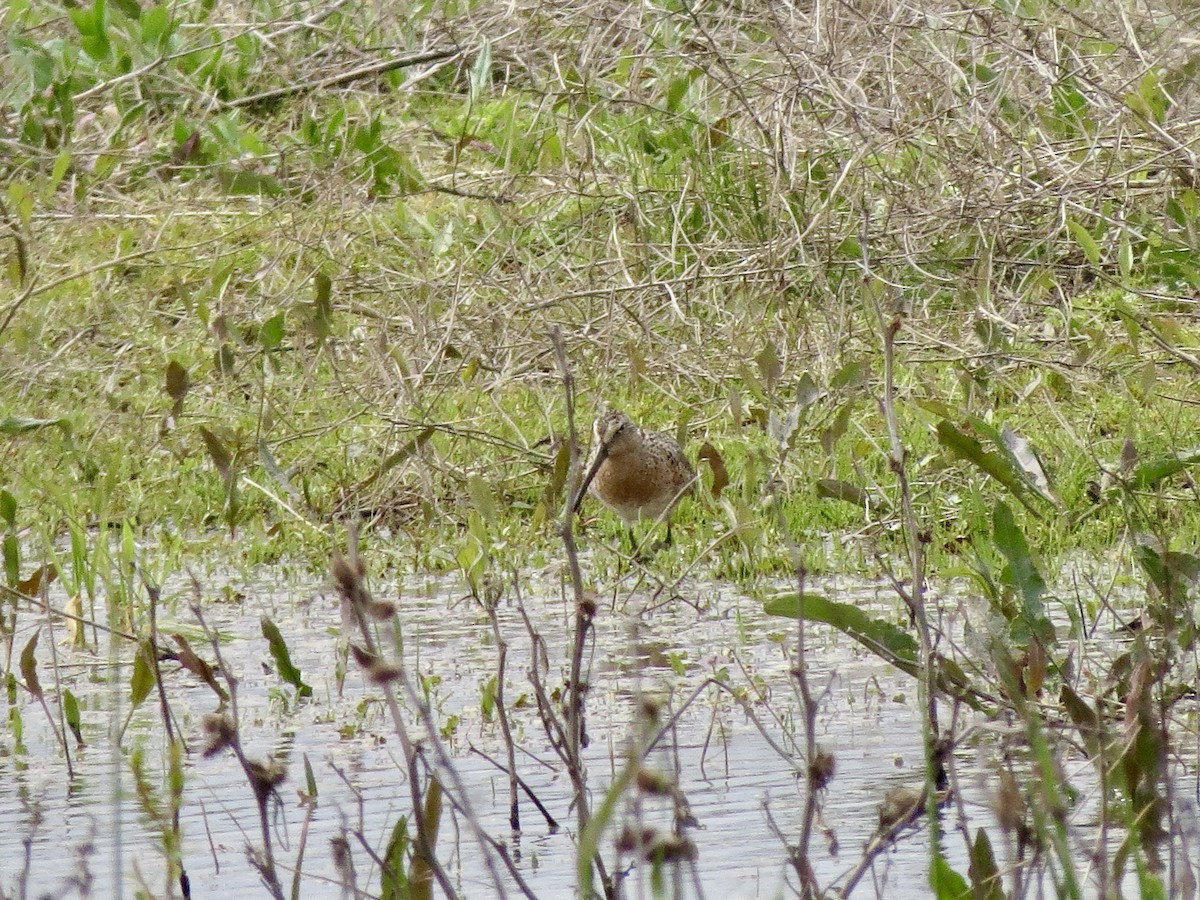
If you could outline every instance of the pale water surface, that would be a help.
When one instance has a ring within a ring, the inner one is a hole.
[[[723,584],[685,584],[685,600],[651,601],[646,589],[622,586],[617,606],[603,597],[593,646],[587,758],[596,803],[622,761],[639,690],[675,709],[706,678],[719,673],[735,690],[751,690],[756,716],[774,742],[794,754],[783,760],[730,697],[710,687],[680,716],[673,743],[651,756],[655,768],[678,769],[679,783],[699,826],[687,833],[699,849],[694,867],[679,872],[679,896],[722,898],[794,897],[795,879],[767,813],[789,842],[798,835],[804,798],[797,741],[798,706],[788,673],[796,634],[792,623],[763,615],[760,603]],[[320,796],[304,841],[300,897],[340,896],[329,840],[347,832],[361,834],[381,856],[394,823],[410,801],[398,743],[373,689],[352,667],[339,698],[334,677],[336,636],[342,627],[339,604],[328,584],[312,583],[280,588],[271,572],[254,582],[233,584],[246,598],[239,602],[205,601],[206,622],[225,636],[221,651],[241,680],[239,695],[244,742],[251,758],[273,754],[290,768],[273,820],[282,843],[275,848],[285,879],[291,879],[306,817],[296,792],[304,786],[304,756],[312,765]],[[16,694],[25,733],[21,749],[7,733],[0,758],[0,890],[13,895],[71,894],[69,881],[86,868],[95,896],[164,895],[163,866],[157,827],[141,808],[125,755],[142,745],[161,795],[162,731],[155,694],[135,714],[120,755],[112,752],[111,727],[126,715],[129,669],[123,666],[113,686],[107,661],[59,646],[60,670],[81,703],[87,747],[75,751],[76,782],[68,792],[62,754],[50,740],[44,713],[24,690]],[[522,834],[514,839],[507,824],[507,778],[469,748],[504,759],[499,729],[480,712],[481,687],[495,671],[495,651],[489,623],[456,578],[426,578],[374,585],[378,598],[398,599],[408,662],[422,677],[437,676],[431,692],[439,723],[460,717],[448,744],[482,827],[508,845],[524,878],[540,898],[574,896],[574,839],[570,792],[532,704],[511,711],[521,774],[564,828],[555,834],[522,796]],[[851,870],[878,824],[878,804],[889,787],[920,787],[921,736],[914,682],[831,629],[809,626],[809,658],[814,688],[825,692],[818,725],[820,744],[837,756],[837,772],[823,803],[823,824],[812,843],[818,881],[828,885]],[[170,705],[190,746],[181,816],[186,865],[195,897],[266,895],[244,849],[261,842],[252,795],[231,753],[201,757],[200,719],[216,705],[211,690],[164,663]],[[970,836],[987,826],[1002,866],[1007,849],[990,810],[1003,723],[981,723],[962,710],[957,731],[982,726],[955,759]],[[853,896],[927,897],[928,837],[911,834],[879,857]],[[563,683],[570,609],[557,579],[548,575],[522,583],[523,602],[551,648],[549,685]],[[447,816],[437,851],[466,898],[496,895],[466,824]],[[529,694],[529,638],[509,595],[500,611],[509,653],[506,687],[509,704]],[[265,614],[277,624],[315,697],[301,704],[273,671],[258,620]],[[874,615],[900,620],[896,598],[878,585],[837,577],[809,587],[871,606]],[[212,656],[186,608],[186,585],[169,585],[161,630],[185,629],[200,655]],[[947,858],[965,876],[969,862],[959,808],[944,811]],[[351,835],[358,884],[377,893],[379,870]],[[20,649],[42,618],[23,612],[15,646]],[[648,874],[631,872],[628,896],[650,896]],[[39,654],[42,682],[53,695],[44,633]],[[662,802],[640,811],[646,822],[667,822]],[[1079,759],[1073,783],[1093,784],[1088,762]],[[1073,815],[1085,823],[1096,799],[1085,795]],[[225,583],[211,578],[205,596],[217,595]],[[20,881],[29,837],[28,883]],[[649,601],[656,608],[642,616],[633,611]]]

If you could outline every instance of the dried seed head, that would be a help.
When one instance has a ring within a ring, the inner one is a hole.
[[[351,643],[349,646],[350,651],[356,662],[360,667],[364,668],[368,667],[378,660],[377,656],[359,645]]]
[[[879,807],[879,823],[880,831],[886,831],[905,820],[915,812],[922,803],[924,796],[922,792],[902,787],[889,789]]]
[[[249,764],[251,783],[256,795],[260,801],[269,796],[287,777],[287,767],[273,758],[269,757],[263,761],[251,761]]]
[[[393,618],[396,613],[396,608],[395,604],[389,601],[383,601],[369,600],[366,606],[366,614],[372,619],[378,621],[387,621]]]
[[[639,858],[653,862],[669,862],[695,859],[697,852],[695,845],[687,839],[679,835],[661,832],[650,826],[638,827],[629,824],[617,837],[615,842],[618,852],[625,854],[636,854]]]
[[[658,721],[662,707],[661,701],[657,698],[646,695],[642,695],[640,699],[639,710],[643,718],[647,721],[652,723]]]
[[[356,566],[339,552],[335,550],[331,563],[331,571],[335,585],[341,594],[348,600],[354,600],[359,594],[361,587],[361,574]]]
[[[675,784],[669,777],[661,773],[642,768],[638,772],[636,778],[636,786],[641,793],[651,796],[673,796],[675,792]]]
[[[355,877],[355,873],[350,845],[345,836],[340,835],[330,839],[331,853],[335,869],[344,884],[353,884]]]
[[[350,651],[356,662],[364,671],[369,681],[376,685],[382,685],[390,683],[402,675],[402,668],[398,666],[387,662],[375,654],[356,644],[350,644]]]
[[[654,858],[666,862],[688,861],[695,860],[697,856],[697,849],[694,843],[681,835],[668,835],[655,847]]]
[[[811,788],[818,791],[825,789],[834,776],[836,768],[836,760],[833,754],[823,749],[818,747],[815,755],[810,762],[808,769],[808,777]]]
[[[492,573],[488,573],[484,576],[480,600],[487,609],[494,609],[498,606],[503,593],[503,583],[501,579]]]
[[[202,721],[202,725],[204,732],[204,746],[202,752],[203,757],[212,757],[228,747],[233,743],[236,737],[236,731],[232,718],[224,712],[216,712],[206,715]]]
[[[1026,804],[1012,772],[1006,769],[1002,769],[999,774],[999,785],[994,802],[994,806],[997,819],[1004,832],[1010,832],[1020,827],[1025,817],[1026,811]]]
[[[639,827],[628,823],[617,836],[615,840],[615,846],[618,852],[624,854],[638,853],[640,855],[645,853],[657,840],[657,832],[653,827],[647,826]]]
[[[377,660],[374,664],[366,668],[366,676],[371,683],[378,686],[389,684],[402,676],[403,672],[402,667],[392,664]]]

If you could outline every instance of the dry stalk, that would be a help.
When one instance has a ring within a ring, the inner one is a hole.
[[[582,476],[575,420],[575,399],[574,382],[561,329],[555,327],[551,334],[563,386],[567,416],[567,433],[569,463],[567,485],[560,523],[560,533],[567,559],[575,610],[573,630],[571,636],[571,657],[566,696],[565,725],[560,752],[572,783],[579,833],[583,832],[591,818],[586,769],[582,754],[586,741],[585,709],[587,685],[583,673],[583,659],[596,611],[596,602],[585,595],[574,532],[574,507]],[[613,888],[598,850],[593,860],[607,895],[612,893]]]
[[[473,810],[464,784],[440,737],[428,705],[413,684],[403,663],[393,665],[384,661],[373,633],[372,621],[392,621],[397,613],[391,604],[375,602],[365,582],[365,566],[358,553],[356,530],[351,527],[348,556],[335,555],[333,565],[334,580],[358,628],[363,645],[355,655],[371,680],[381,687],[395,729],[399,738],[407,768],[417,834],[417,859],[428,868],[448,898],[458,896],[445,870],[436,857],[430,825],[424,812],[425,806],[418,763],[423,754],[414,743],[404,720],[393,682],[400,684],[407,701],[416,712],[426,732],[426,738],[436,757],[440,774],[449,780],[453,791],[445,790],[445,795],[462,813],[467,825],[483,851],[484,863],[498,896],[506,896],[506,891],[494,858],[496,845],[483,830]],[[500,854],[511,874],[526,895],[530,896],[519,873],[505,854]]]
[[[840,898],[848,898],[866,873],[880,855],[890,849],[901,832],[917,823],[931,801],[930,796],[924,795],[914,803],[906,814],[898,818],[886,828],[882,828],[874,835],[865,848],[862,856],[851,871],[845,877],[845,884],[840,888],[832,888],[829,895]],[[932,802],[936,803],[936,798],[932,798]]]
[[[163,723],[168,746],[174,745],[178,742],[182,750],[187,751],[186,743],[176,733],[173,712],[167,697],[158,653],[149,653],[153,663],[155,684],[158,696],[160,713]],[[149,605],[150,631],[150,639],[152,646],[158,646],[157,614],[161,596],[159,588],[150,581],[142,567],[138,565],[137,572],[147,593]],[[177,845],[181,846],[180,805],[173,797],[171,804],[171,826],[177,840]],[[179,878],[185,898],[190,895],[190,880],[181,854],[178,859],[169,861],[179,866]],[[168,892],[173,893],[173,886],[168,886]]]
[[[863,293],[874,313],[883,351],[883,393],[878,405],[886,422],[890,446],[889,465],[897,480],[900,494],[903,532],[907,550],[911,589],[900,594],[908,608],[911,620],[918,633],[921,653],[921,676],[918,680],[919,695],[924,712],[922,719],[926,810],[928,816],[935,853],[941,853],[935,796],[945,785],[944,753],[938,719],[937,694],[937,671],[932,632],[926,607],[926,545],[929,539],[928,532],[919,526],[908,475],[908,455],[902,439],[896,405],[896,374],[895,339],[902,326],[901,311],[897,308],[887,315],[877,295],[869,252],[868,232],[865,215],[861,239],[864,286]]]
[[[808,678],[805,618],[801,615],[796,618],[796,658],[792,673],[800,697],[802,721],[804,732],[807,787],[799,839],[789,856],[801,885],[801,896],[807,900],[819,896],[819,889],[809,855],[813,828],[818,812],[819,800],[833,774],[833,755],[819,752],[816,740],[816,722],[819,711],[819,703],[812,693]],[[801,564],[796,571],[797,596],[802,606],[807,572]]]
[[[255,798],[262,844],[258,852],[248,847],[249,858],[274,900],[286,900],[275,861],[268,808],[272,800],[278,801],[277,789],[286,776],[286,771],[275,765],[273,759],[262,762],[251,761],[245,754],[241,743],[237,693],[239,681],[226,664],[221,654],[219,637],[207,626],[201,607],[201,588],[195,576],[191,574],[192,592],[191,611],[208,640],[219,670],[228,687],[228,714],[220,712],[211,715],[205,722],[210,735],[205,754],[212,755],[225,749],[231,750],[240,765]]]
[[[497,610],[499,599],[499,591],[485,591],[482,603],[490,624],[497,650],[496,675],[496,689],[493,701],[495,710],[504,742],[507,759],[507,772],[509,780],[509,819],[510,827],[515,834],[520,832],[520,816],[518,800],[518,787],[521,782],[516,769],[515,747],[505,703],[505,680],[508,645],[501,632]]]
[[[542,816],[551,833],[556,832],[560,826],[549,810],[526,781],[518,775],[514,779],[517,785],[526,795]],[[508,775],[510,771],[504,764],[494,759],[476,747],[471,746],[469,751],[484,759],[494,767]]]
[[[345,85],[361,79],[373,77],[388,72],[428,62],[437,62],[453,57],[461,51],[447,48],[391,59],[376,61],[345,72],[341,72],[327,77],[290,85],[235,99],[222,104],[227,108],[237,108],[280,99],[300,93],[325,89]]]

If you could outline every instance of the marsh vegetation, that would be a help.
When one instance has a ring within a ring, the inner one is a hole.
[[[1168,2],[542,3],[41,2],[12,0],[0,12],[8,44],[0,54],[0,512],[6,728],[0,731],[0,896],[180,896],[226,889],[286,897],[679,896],[1196,897],[1200,826],[1198,410],[1200,101],[1194,8]],[[675,513],[671,546],[658,547],[664,523],[625,524],[589,500],[572,516],[596,413],[606,407],[675,436],[696,463],[701,483]]]

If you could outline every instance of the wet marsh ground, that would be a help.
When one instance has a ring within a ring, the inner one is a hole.
[[[1196,11],[1177,3],[570,4],[96,1],[4,4],[0,81],[0,509],[5,728],[0,733],[0,896],[198,896],[217,888],[284,896],[655,896],[1196,897],[1198,670],[1200,271],[1200,96],[1195,77]],[[568,516],[590,449],[590,422],[607,406],[677,438],[701,477],[673,520],[673,545],[652,551],[663,525],[641,524],[634,551],[619,520],[590,499]]]
[[[786,893],[789,870],[780,836],[796,830],[804,788],[793,724],[798,711],[789,685],[789,634],[754,601],[725,586],[701,582],[680,585],[685,594],[642,616],[630,612],[638,596],[600,614],[594,631],[595,676],[589,695],[589,766],[600,784],[621,766],[639,695],[655,696],[680,713],[668,737],[646,760],[658,770],[672,772],[694,823],[686,830],[696,849],[695,871],[677,876],[689,895],[776,896]],[[333,892],[342,879],[327,848],[333,839],[360,838],[382,857],[394,822],[405,814],[398,749],[369,685],[352,675],[340,691],[334,674],[342,612],[327,583],[281,590],[267,577],[234,580],[239,598],[209,604],[205,621],[222,636],[225,664],[241,675],[240,705],[248,754],[280,760],[291,774],[271,815],[282,853],[302,862],[304,891]],[[159,835],[127,768],[129,761],[105,748],[104,731],[129,701],[114,694],[107,662],[81,653],[60,661],[63,682],[78,698],[90,746],[72,749],[81,777],[65,785],[51,730],[32,717],[3,783],[5,859],[20,859],[23,839],[32,836],[27,891],[63,893],[71,879],[90,882],[97,895],[157,894],[167,873]],[[813,859],[817,875],[828,884],[842,883],[879,827],[879,806],[889,791],[911,791],[921,783],[920,715],[911,680],[831,628],[812,635],[806,659],[823,695],[815,732],[836,759],[838,789],[822,805],[826,826]],[[495,647],[490,628],[458,578],[409,578],[383,592],[400,600],[406,649],[417,669],[437,679],[428,696],[441,721],[455,723],[445,735],[483,826],[497,835],[508,831],[506,778],[490,761],[504,757],[498,726],[479,708],[480,687],[495,670]],[[194,742],[182,768],[190,797],[180,817],[185,869],[205,891],[258,892],[260,879],[244,858],[256,806],[243,778],[222,759],[202,759]],[[996,826],[990,775],[1001,755],[1007,728],[967,711],[955,725],[965,736],[954,763],[959,809],[944,808],[948,860],[969,866],[969,844],[953,834],[956,827]],[[574,841],[569,828],[552,829],[523,798],[523,832],[510,840],[513,856],[528,885],[540,896],[564,896],[574,889]],[[569,823],[570,793],[558,776],[533,708],[513,712],[522,776],[559,823]],[[892,897],[927,896],[927,854],[920,842],[902,841],[875,860],[863,890]],[[559,587],[544,577],[531,579],[528,603],[553,656],[567,652],[571,611]],[[301,703],[263,660],[258,621],[264,615],[289,636],[290,657],[314,692]],[[491,895],[476,848],[460,837],[446,839],[447,866],[463,897]],[[1065,759],[1082,794],[1073,810],[1081,849],[1097,838],[1095,784],[1085,757]],[[814,585],[886,617],[899,611],[889,588],[835,577]],[[170,706],[184,735],[195,735],[210,706],[208,689],[182,681],[170,690]],[[133,715],[124,743],[155,757],[156,716],[145,708]],[[669,828],[672,804],[642,800],[635,814],[639,822]],[[749,713],[706,680],[754,686]],[[511,607],[499,617],[519,659],[523,623]],[[319,793],[312,810],[297,801],[309,766]],[[367,861],[358,873],[367,892],[378,893],[380,872]]]

